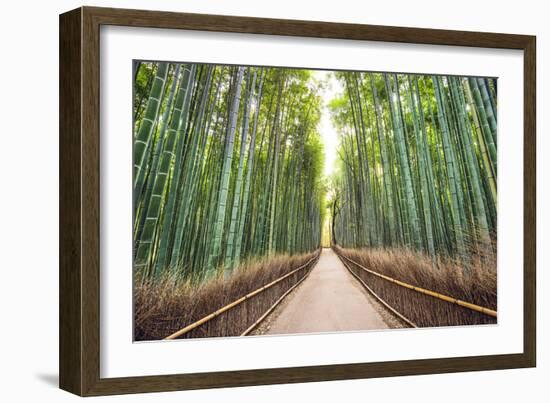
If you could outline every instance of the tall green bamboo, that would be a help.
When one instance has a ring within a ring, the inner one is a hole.
[[[219,193],[217,215],[213,238],[213,245],[208,264],[208,269],[211,274],[218,262],[222,241],[224,221],[225,222],[226,206],[233,154],[234,138],[237,124],[237,120],[241,96],[241,89],[245,67],[238,67],[234,84],[234,94],[229,115],[229,121],[225,154],[223,161],[222,176]]]
[[[230,275],[233,265],[234,245],[236,237],[236,231],[238,223],[238,216],[240,211],[241,201],[241,192],[243,176],[244,163],[248,132],[249,122],[249,117],[251,102],[251,92],[254,89],[256,80],[256,71],[254,74],[251,85],[250,82],[250,68],[247,73],[247,90],[245,96],[245,107],[244,105],[241,143],[235,188],[234,192],[230,226],[228,237],[224,266],[226,270],[226,275]]]
[[[172,228],[175,212],[176,201],[178,196],[178,192],[182,170],[184,143],[182,139],[185,135],[188,125],[188,116],[195,74],[195,65],[185,65],[184,77],[188,76],[186,83],[186,91],[184,100],[181,111],[181,121],[179,127],[178,140],[175,151],[175,163],[173,176],[171,182],[161,228],[160,233],[159,254],[156,265],[156,272],[159,272],[168,265],[168,258],[170,250],[170,237],[172,233]]]
[[[469,248],[481,243],[484,248],[496,227],[496,170],[490,157],[490,148],[496,152],[496,144],[491,142],[493,132],[484,112],[491,107],[495,117],[496,101],[492,88],[496,85],[490,79],[365,73],[335,73],[344,88],[342,92],[331,104],[331,114],[340,138],[338,152],[340,164],[333,183],[335,199],[331,201],[332,210],[332,240],[346,247],[391,246],[404,246],[424,251],[435,259],[438,254],[448,254],[462,259],[467,270]],[[485,89],[485,101],[479,88],[482,84]],[[370,208],[370,215],[363,214]],[[365,228],[369,236],[364,237]]]
[[[143,116],[139,129],[134,141],[133,154],[134,167],[133,172],[134,184],[133,182],[134,191],[141,190],[143,186],[144,174],[143,174],[146,155],[149,149],[155,125],[161,105],[161,96],[164,90],[168,71],[168,63],[160,63],[157,70],[151,89],[144,118]]]
[[[175,104],[175,108],[170,123],[160,158],[158,169],[154,178],[152,195],[148,206],[146,206],[144,211],[145,217],[145,224],[139,242],[136,255],[134,268],[139,271],[147,267],[150,261],[153,244],[153,239],[160,213],[171,162],[177,134],[182,125],[181,118],[181,109],[184,103],[189,84],[190,70],[184,69]]]
[[[182,244],[188,217],[191,210],[189,207],[191,196],[197,184],[197,159],[201,159],[198,153],[199,138],[203,135],[207,135],[203,132],[206,106],[210,94],[213,70],[213,66],[207,66],[200,100],[197,99],[196,117],[193,127],[190,131],[191,135],[186,144],[182,158],[182,166],[177,168],[182,171],[184,178],[183,182],[176,191],[179,198],[179,205],[172,218],[172,222],[175,222],[175,230],[173,246],[170,263],[172,267],[178,266],[181,252],[184,247]]]
[[[143,177],[137,180],[141,187],[133,190],[133,205],[135,206],[136,212],[140,211],[139,218],[135,220],[139,225],[134,230],[134,243],[140,238],[145,222],[145,216],[144,211],[149,204],[153,188],[153,180],[146,181],[146,175],[147,170],[140,170],[140,173]],[[159,157],[164,143],[164,139],[170,115],[172,112],[172,105],[179,77],[180,65],[177,65],[174,73],[167,103],[162,119],[161,129],[156,142],[155,143],[151,162],[149,170],[151,178],[157,175]],[[140,199],[144,200],[141,204],[142,208],[140,210],[135,201]],[[142,193],[145,189],[145,193],[142,198]]]

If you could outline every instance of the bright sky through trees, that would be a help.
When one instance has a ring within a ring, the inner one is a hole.
[[[337,154],[338,138],[336,130],[331,121],[328,106],[329,102],[343,93],[343,88],[341,84],[330,71],[320,71],[313,71],[313,74],[316,79],[323,83],[323,87],[320,94],[322,101],[321,119],[318,128],[324,147],[325,158],[324,163],[324,177],[330,177],[334,171]]]

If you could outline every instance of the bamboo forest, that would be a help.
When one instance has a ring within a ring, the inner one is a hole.
[[[331,296],[321,293],[315,271],[334,270],[348,282],[359,281],[402,315],[380,314],[379,328],[495,323],[496,314],[482,316],[496,308],[497,146],[497,82],[496,78],[369,72],[327,71],[287,68],[137,61],[133,64],[133,213],[135,336],[136,340],[302,332],[301,323],[320,318],[307,318],[307,305],[300,304],[305,317],[287,314],[290,307],[274,309],[284,297],[290,305],[303,293],[316,292],[320,303]],[[384,276],[484,307],[471,312],[438,300],[428,301],[384,280]],[[357,297],[357,307],[338,307],[338,298],[331,302],[335,309],[350,309],[361,322],[362,295]],[[332,331],[326,322],[320,330]],[[309,282],[316,291],[307,291]]]

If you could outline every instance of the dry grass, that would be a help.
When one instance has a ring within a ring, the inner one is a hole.
[[[497,287],[496,256],[493,252],[493,247],[477,248],[470,256],[467,270],[457,260],[438,258],[434,263],[428,255],[406,249],[345,249],[336,247],[337,252],[357,262],[366,268],[410,284],[495,310],[497,309]],[[486,315],[422,294],[387,281],[358,268],[354,265],[350,265],[351,269],[385,301],[420,327],[427,327],[484,324],[495,324],[497,319]]]
[[[155,282],[141,282],[139,278],[135,278],[134,301],[134,337],[136,341],[159,340],[196,321],[249,293],[281,277],[304,264],[313,257],[315,253],[291,256],[279,255],[264,261],[252,261],[242,264],[227,280],[220,276],[200,285],[178,282],[176,278],[167,276]],[[281,295],[304,276],[310,268],[306,268],[290,276],[270,288],[184,335],[183,338],[218,337],[238,336],[257,320]]]

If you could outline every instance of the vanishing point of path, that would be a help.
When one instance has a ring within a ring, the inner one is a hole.
[[[324,248],[322,252],[320,258],[307,278],[284,300],[257,330],[256,334],[286,334],[365,330],[395,328],[403,326],[379,302],[366,291],[363,287],[348,271],[332,249]]]

